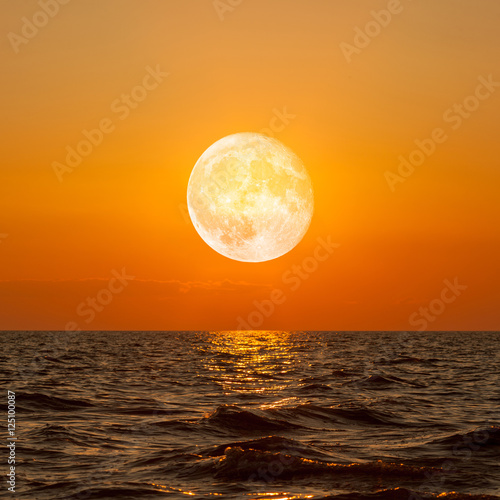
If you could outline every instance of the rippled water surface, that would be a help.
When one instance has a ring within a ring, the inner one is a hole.
[[[1,386],[16,392],[17,478],[16,494],[7,497],[23,499],[158,498],[239,498],[286,499],[290,498],[401,499],[435,498],[439,493],[456,491],[439,498],[492,498],[500,493],[500,366],[499,333],[263,332],[79,332],[74,334],[42,332],[2,332]],[[0,497],[8,493],[4,485]]]

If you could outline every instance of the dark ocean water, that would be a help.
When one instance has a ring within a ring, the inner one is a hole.
[[[361,499],[397,499],[440,498],[497,498],[500,493],[500,335],[496,333],[399,333],[263,332],[79,332],[75,333],[23,332],[1,333],[0,378],[6,402],[7,389],[16,392],[16,493],[9,493],[4,479],[0,497],[26,499],[140,499],[159,498],[284,499],[299,498],[356,500]],[[2,418],[2,435],[6,435],[6,418]],[[2,469],[7,471],[5,454]]]

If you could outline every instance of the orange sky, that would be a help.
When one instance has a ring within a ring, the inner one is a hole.
[[[0,21],[2,73],[0,88],[2,98],[0,212],[0,329],[234,329],[243,324],[265,329],[392,330],[499,329],[500,167],[498,160],[498,120],[500,109],[500,4],[495,0],[405,0],[373,1],[349,0],[244,0],[233,8],[228,0],[74,0],[54,6],[54,0],[4,2]],[[315,211],[311,227],[302,242],[286,256],[266,263],[252,264],[232,261],[216,253],[203,242],[186,216],[185,198],[188,179],[195,162],[208,146],[229,133],[261,130],[274,125],[275,136],[299,155],[308,169],[315,189]],[[101,126],[107,131],[78,166],[61,171],[69,147],[76,148],[85,133]],[[407,159],[417,147],[415,141],[429,138],[436,129],[441,142],[427,147],[436,150],[421,165],[398,172],[401,154]],[[319,237],[341,245],[323,262],[312,262]],[[296,281],[291,278],[303,264],[314,270]],[[463,287],[455,294],[442,291],[455,282]],[[124,269],[128,279],[114,277]],[[420,312],[430,304],[434,314]],[[284,112],[288,119],[272,119]],[[270,296],[280,301],[270,307]]]

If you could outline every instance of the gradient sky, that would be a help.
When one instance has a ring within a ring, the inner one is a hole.
[[[243,318],[257,328],[345,330],[479,330],[500,328],[499,139],[500,85],[480,88],[481,101],[473,99],[482,78],[500,83],[500,3],[496,0],[398,0],[384,1],[336,0],[247,0],[224,10],[225,0],[71,0],[49,19],[39,14],[43,2],[3,0],[0,24],[2,73],[0,92],[2,98],[0,200],[0,329],[235,329]],[[260,130],[274,126],[274,136],[295,151],[307,166],[315,189],[315,213],[308,234],[294,250],[280,259],[258,264],[235,262],[216,253],[201,240],[187,216],[185,203],[187,182],[197,158],[216,140],[231,133]],[[103,119],[111,130],[79,165],[59,179],[52,165],[65,162],[68,146],[75,148],[86,130],[96,129]],[[387,171],[398,175],[399,156],[409,157],[419,140],[428,139],[436,128],[446,137],[414,172],[390,188]],[[303,262],[311,262],[319,237],[341,245],[294,289],[289,278]],[[168,73],[157,86],[124,108],[121,98],[142,83],[150,67]],[[440,300],[446,279],[466,287],[447,304]],[[257,311],[278,288],[282,299],[266,317]],[[395,11],[384,27],[376,26],[372,12],[389,8]],[[439,313],[424,321],[420,308],[430,304]],[[131,278],[124,285],[112,277],[123,270]],[[368,43],[359,34],[371,20]],[[346,58],[346,44],[355,45],[356,31],[358,47]],[[272,118],[284,110],[288,117],[285,121]],[[464,102],[475,111],[457,111]],[[34,18],[42,27],[25,27]]]

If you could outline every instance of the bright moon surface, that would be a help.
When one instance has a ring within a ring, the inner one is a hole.
[[[231,259],[247,262],[260,262],[278,258],[293,249],[301,240],[307,231],[312,217],[314,202],[311,180],[303,163],[293,152],[277,140],[258,133],[238,133],[220,139],[207,149],[198,160],[194,167],[189,180],[187,196],[189,215],[200,237],[214,250]]]

